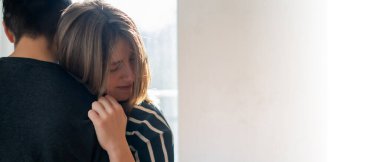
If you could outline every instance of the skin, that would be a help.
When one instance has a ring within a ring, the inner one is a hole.
[[[126,101],[130,97],[132,93],[132,89],[135,78],[134,72],[135,68],[135,57],[131,48],[129,44],[126,40],[120,39],[116,44],[112,53],[111,56],[110,70],[107,79],[107,94],[113,96],[116,100],[121,101]]]
[[[134,159],[125,136],[127,122],[127,118],[121,105],[111,96],[108,95],[104,97],[100,97],[98,101],[92,103],[92,109],[88,113],[89,118],[93,122],[97,136],[99,142],[103,149],[107,151],[111,162],[123,162],[127,161],[130,162],[134,162]]]
[[[125,136],[127,122],[127,118],[121,105],[116,101],[124,101],[128,100],[132,93],[132,87],[135,77],[134,72],[134,58],[133,53],[127,41],[123,40],[118,40],[111,56],[110,70],[107,79],[107,95],[104,97],[100,97],[99,100],[92,104],[92,109],[87,113],[94,125],[100,145],[107,151],[112,162],[127,161],[134,161],[134,159]]]
[[[15,49],[14,50],[9,57],[13,57],[30,58],[34,59],[53,63],[57,61],[53,54],[55,51],[51,49],[48,48],[48,41],[46,37],[44,36],[37,36],[36,38],[32,38],[27,36],[26,35],[21,37],[17,44],[14,43],[16,42],[15,37],[8,27],[5,26],[4,21],[3,24],[3,28],[7,38],[11,43],[15,44]]]

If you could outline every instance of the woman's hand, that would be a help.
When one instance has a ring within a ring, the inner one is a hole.
[[[127,160],[129,161],[134,160],[128,145],[125,134],[126,130],[127,122],[127,118],[121,105],[112,97],[107,95],[106,97],[101,97],[96,101],[92,103],[92,109],[88,111],[88,116],[93,123],[96,131],[97,138],[102,148],[108,152],[111,161],[117,162],[118,161]]]

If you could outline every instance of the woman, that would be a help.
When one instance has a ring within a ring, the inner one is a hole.
[[[98,101],[93,103],[88,115],[94,125],[100,145],[106,150],[109,155],[110,161],[142,161],[170,162],[174,161],[172,135],[171,131],[166,121],[158,109],[152,104],[147,95],[147,90],[150,79],[150,75],[147,58],[142,40],[132,19],[121,11],[103,2],[97,1],[91,2],[75,3],[68,7],[64,12],[59,23],[57,34],[55,39],[58,51],[59,63],[78,80],[86,85],[91,92],[98,97]]]

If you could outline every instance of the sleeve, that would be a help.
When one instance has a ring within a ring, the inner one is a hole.
[[[174,154],[173,135],[171,130],[161,114],[156,111],[144,111],[148,109],[140,109],[145,112],[149,112],[149,115],[141,114],[137,116],[129,117],[128,122],[128,127],[131,129],[127,129],[127,139],[130,146],[131,150],[134,155],[136,162],[174,162]]]
[[[172,138],[172,134],[170,130],[168,128],[168,130],[152,135],[142,133],[138,131],[128,132],[127,133],[127,138],[132,139],[133,142],[130,142],[130,147],[135,158],[136,162],[174,162],[174,152]]]

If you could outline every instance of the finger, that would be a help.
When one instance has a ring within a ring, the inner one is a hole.
[[[117,102],[117,100],[115,98],[109,95],[106,95],[105,98],[107,98],[109,102],[113,105],[114,109],[119,113],[124,115],[121,115],[126,118],[127,118],[127,117],[123,108],[122,105],[121,106],[119,102]]]
[[[106,111],[110,114],[114,112],[114,107],[110,102],[109,100],[108,102],[108,99],[104,97],[100,97],[98,101],[101,105],[102,103],[102,105]]]
[[[109,95],[106,95],[105,98],[109,100],[108,101],[114,106],[112,107],[121,107],[121,106],[116,100],[116,99]]]
[[[116,111],[118,111],[118,112],[123,114],[126,115],[122,106],[119,102],[116,101],[116,99],[109,95],[106,95],[105,98],[107,98],[113,106]]]
[[[96,113],[98,113],[101,118],[105,118],[108,114],[104,108],[103,105],[96,101],[92,103],[92,110],[96,111]]]
[[[95,124],[99,122],[100,121],[100,117],[98,113],[97,112],[93,110],[89,110],[88,112],[88,116],[93,123]]]

